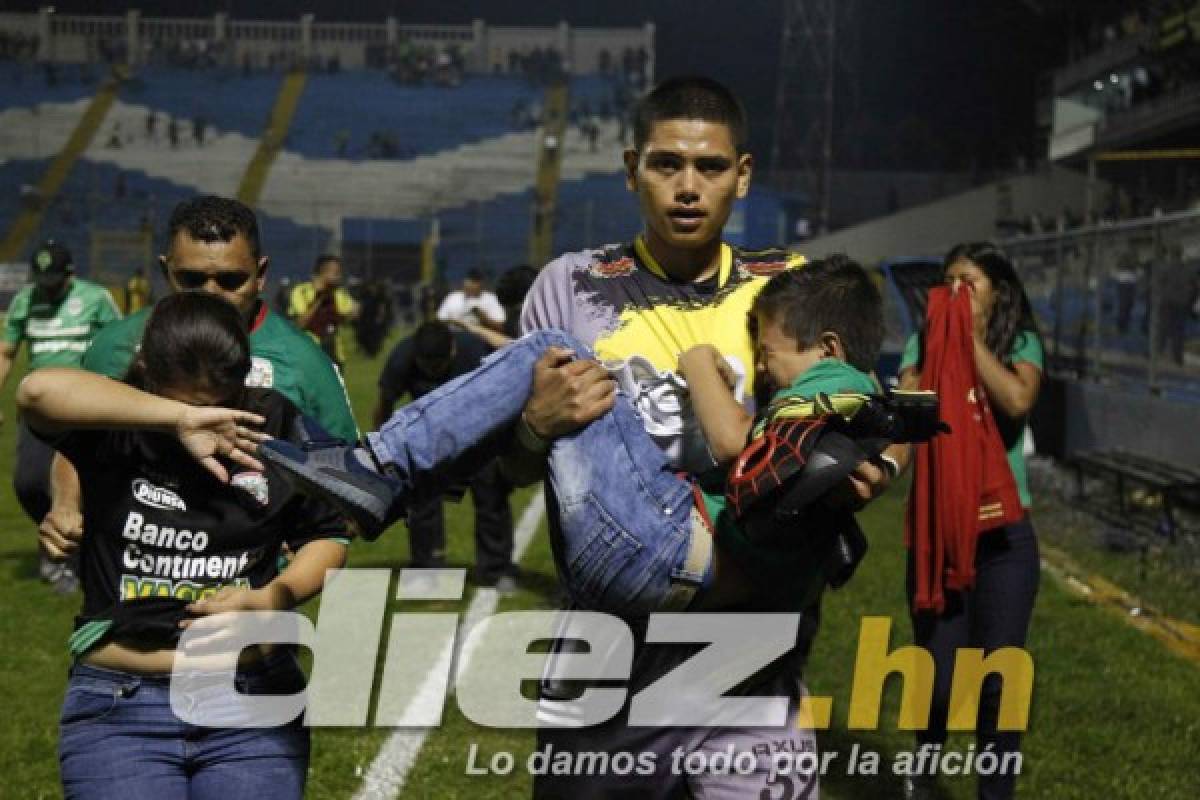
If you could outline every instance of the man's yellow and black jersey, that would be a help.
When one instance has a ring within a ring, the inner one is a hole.
[[[803,256],[781,249],[750,251],[722,243],[720,268],[713,280],[683,283],[668,276],[639,237],[633,243],[562,255],[543,269],[526,299],[521,321],[521,333],[550,328],[562,329],[592,348],[598,358],[604,361],[642,416],[647,429],[677,466],[697,473],[711,466],[687,399],[686,385],[676,373],[679,355],[697,344],[714,345],[745,380],[745,395],[753,394],[754,352],[746,320],[757,292],[772,275],[803,263]]]

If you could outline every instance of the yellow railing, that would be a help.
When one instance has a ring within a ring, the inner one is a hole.
[[[546,92],[542,141],[539,145],[539,156],[534,195],[535,199],[529,241],[530,264],[540,267],[549,261],[552,256],[558,189],[568,116],[568,91],[565,84],[550,87]]]
[[[288,74],[281,87],[269,117],[267,127],[260,139],[258,146],[241,179],[237,193],[237,199],[252,207],[256,205],[260,197],[271,167],[286,138],[306,83],[306,73],[297,71]]]
[[[0,262],[11,262],[21,258],[30,238],[40,228],[45,211],[57,196],[78,159],[87,149],[103,122],[115,100],[121,84],[127,75],[125,68],[117,67],[95,94],[63,148],[50,163],[36,186],[35,201],[17,215],[0,245]]]

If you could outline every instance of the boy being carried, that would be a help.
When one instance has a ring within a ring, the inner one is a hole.
[[[758,367],[775,393],[759,422],[735,400],[733,371],[714,348],[703,344],[680,355],[679,372],[687,381],[696,415],[719,469],[700,477],[674,473],[626,397],[619,394],[614,409],[577,431],[554,441],[547,461],[559,525],[551,526],[554,555],[562,580],[580,607],[632,616],[697,607],[722,607],[784,592],[801,608],[831,579],[840,584],[866,547],[845,539],[858,529],[818,513],[809,520],[805,513],[859,464],[893,440],[929,435],[908,427],[874,396],[878,389],[869,375],[883,337],[882,302],[874,283],[859,265],[838,255],[774,276],[763,288],[750,313]],[[562,331],[538,331],[493,354],[479,367],[401,409],[358,447],[333,441],[317,432],[302,450],[280,439],[262,444],[259,455],[294,479],[300,488],[331,501],[353,520],[366,538],[374,538],[418,500],[435,494],[496,455],[519,418],[532,389],[533,364],[551,347],[590,359],[588,349]],[[782,581],[747,580],[745,569],[765,567]],[[726,467],[737,460],[727,486]]]

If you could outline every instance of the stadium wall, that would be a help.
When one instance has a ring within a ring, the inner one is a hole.
[[[806,252],[816,255],[845,251],[865,263],[877,263],[889,257],[940,254],[957,241],[996,239],[998,222],[1027,218],[1034,213],[1053,218],[1066,209],[1079,216],[1085,203],[1087,176],[1059,167],[1048,167],[1045,171],[1016,176],[934,202],[906,210],[811,240],[802,247]]]
[[[1137,455],[1190,467],[1200,464],[1200,437],[1180,434],[1196,427],[1196,406],[1146,395],[1144,391],[1127,391],[1085,382],[1067,380],[1062,383],[1061,421],[1065,432],[1062,457],[1087,450],[1123,450]]]

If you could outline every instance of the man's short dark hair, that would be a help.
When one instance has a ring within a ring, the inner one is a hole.
[[[655,123],[666,120],[696,119],[728,126],[738,154],[745,152],[748,138],[747,116],[742,104],[728,88],[713,79],[701,76],[682,76],[663,81],[638,101],[633,114],[634,147],[639,150],[643,148]]]
[[[802,350],[817,344],[822,333],[829,331],[838,334],[846,355],[846,362],[863,371],[870,371],[875,366],[884,336],[882,297],[874,280],[859,264],[844,255],[836,254],[780,273],[772,277],[761,290],[752,307],[752,324],[757,314],[779,323],[783,333],[796,340]]]
[[[465,274],[465,280],[469,280],[481,283],[483,282],[483,273],[478,269],[471,268]]]
[[[447,324],[439,320],[432,320],[423,323],[416,329],[413,335],[413,353],[415,358],[428,361],[441,361],[450,357],[454,349],[454,339],[452,331]]]
[[[333,254],[320,254],[317,258],[314,264],[313,271],[313,275],[318,275],[321,271],[325,264],[333,262],[341,263],[342,260],[340,256]]]
[[[230,241],[239,234],[245,237],[250,246],[252,255],[257,261],[261,256],[259,231],[255,214],[249,207],[235,199],[217,196],[207,195],[192,198],[181,202],[173,209],[168,226],[168,248],[180,231],[186,231],[192,239],[208,243]]]

